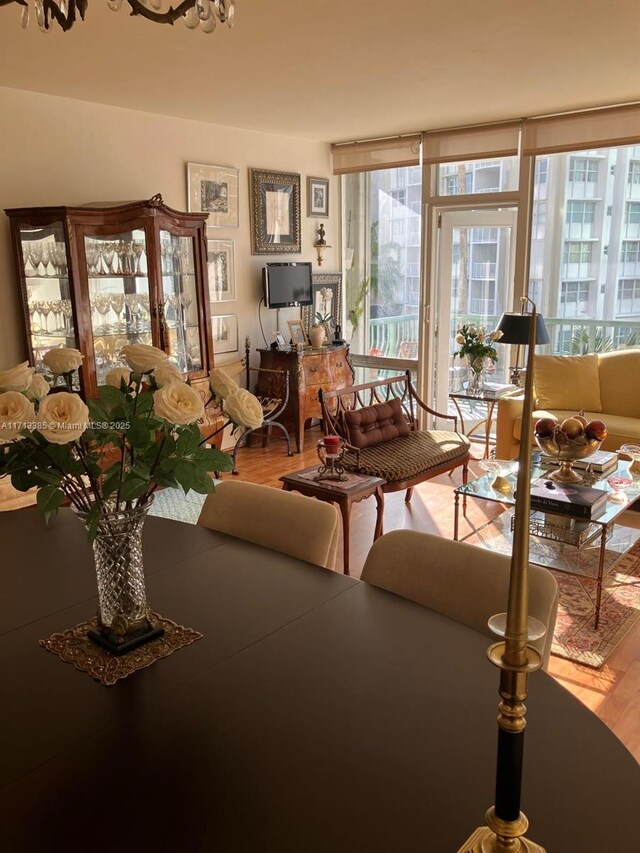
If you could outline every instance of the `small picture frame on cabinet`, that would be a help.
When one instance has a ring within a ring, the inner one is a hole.
[[[207,227],[238,227],[238,190],[239,172],[237,168],[195,163],[187,163],[188,191],[188,208],[190,212],[200,212],[210,214],[207,223]]]
[[[238,320],[237,315],[215,315],[211,317],[213,342],[215,354],[234,352],[238,351]]]
[[[287,321],[289,328],[292,345],[295,346],[307,346],[309,343],[302,320],[289,320]]]
[[[281,351],[285,351],[289,349],[289,347],[285,340],[285,339],[281,332],[276,332],[275,337],[276,348]]]

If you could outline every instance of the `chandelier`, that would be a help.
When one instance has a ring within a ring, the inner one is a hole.
[[[139,15],[155,23],[172,25],[181,19],[189,29],[200,29],[206,33],[213,33],[219,21],[233,27],[235,10],[235,0],[181,0],[177,6],[170,6],[163,12],[164,0],[125,0],[131,10],[130,15],[134,16]],[[83,21],[89,0],[0,0],[0,6],[16,3],[23,7],[21,21],[23,29],[27,27],[32,11],[40,31],[49,32],[54,21],[65,32],[71,29],[76,20],[77,13]],[[107,0],[108,8],[117,12],[123,4],[123,0]]]

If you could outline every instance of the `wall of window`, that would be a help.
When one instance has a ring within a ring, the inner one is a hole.
[[[531,239],[530,294],[546,318],[551,338],[550,351],[565,353],[601,350],[640,345],[640,162],[638,145],[543,156],[536,159]]]
[[[416,166],[343,175],[343,238],[345,242],[345,275],[346,319],[344,333],[354,355],[400,359],[416,359],[418,346],[418,317],[420,301],[420,266],[422,231],[421,203],[422,187],[422,169]]]

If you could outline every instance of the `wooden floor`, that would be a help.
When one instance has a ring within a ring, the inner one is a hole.
[[[562,684],[601,718],[616,734],[640,762],[640,622],[638,622],[601,669],[596,670],[555,657],[551,658],[549,671]],[[411,505],[404,504],[404,492],[385,496],[385,530],[408,528],[453,538],[453,487],[461,483],[460,471],[446,474],[415,488]],[[315,442],[322,435],[317,427],[306,432],[304,452],[288,458],[284,442],[273,440],[266,449],[256,447],[239,450],[238,457],[239,478],[280,488],[280,475],[317,464]],[[372,542],[375,520],[375,501],[371,498],[353,506],[351,528],[351,573],[358,578]],[[471,501],[468,514],[476,526],[496,512],[495,505]],[[473,462],[472,467],[478,474],[482,473]]]

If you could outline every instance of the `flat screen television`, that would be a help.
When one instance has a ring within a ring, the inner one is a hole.
[[[312,304],[312,264],[308,262],[292,262],[290,263],[268,263],[263,270],[264,298],[268,308],[279,308],[303,306]]]

